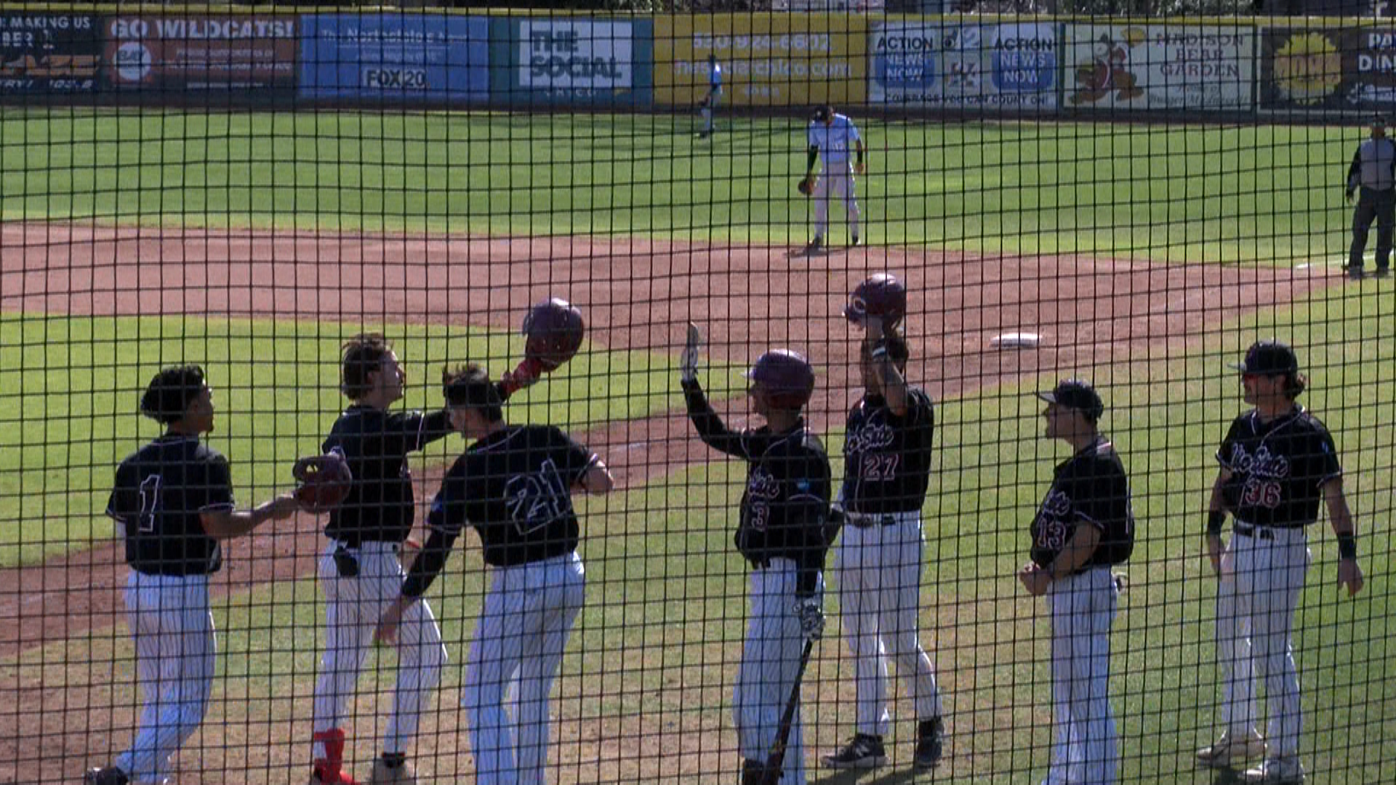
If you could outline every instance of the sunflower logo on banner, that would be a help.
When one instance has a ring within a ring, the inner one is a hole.
[[[1276,52],[1274,63],[1275,81],[1284,98],[1303,104],[1319,103],[1332,94],[1339,87],[1342,76],[1341,56],[1339,50],[1326,35],[1315,32],[1293,34]]]

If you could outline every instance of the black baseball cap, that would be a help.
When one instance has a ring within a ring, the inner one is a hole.
[[[1230,367],[1243,373],[1264,376],[1273,376],[1298,373],[1299,368],[1296,354],[1287,344],[1274,340],[1255,342],[1247,351],[1243,363],[1230,364]]]
[[[833,116],[833,111],[831,106],[827,105],[819,105],[814,109],[812,117],[813,121],[819,123],[824,123],[829,121]]]
[[[1045,401],[1081,411],[1089,420],[1096,421],[1103,415],[1105,407],[1101,398],[1089,383],[1083,380],[1073,378],[1060,381],[1053,390],[1045,392],[1035,392],[1036,396]]]

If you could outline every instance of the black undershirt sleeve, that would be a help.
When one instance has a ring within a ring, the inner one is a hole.
[[[421,597],[434,581],[444,567],[449,557],[458,533],[448,533],[439,528],[433,528],[427,541],[414,560],[400,590],[403,596],[415,599]]]
[[[808,152],[807,171],[813,172],[817,161],[819,150],[818,145],[811,145]]]

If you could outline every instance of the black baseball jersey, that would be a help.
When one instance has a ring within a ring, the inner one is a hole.
[[[1032,523],[1031,530],[1032,544],[1030,556],[1034,563],[1044,568],[1052,564],[1079,526],[1093,526],[1101,531],[1101,539],[1092,556],[1082,569],[1120,563],[1128,559],[1133,547],[1135,525],[1127,476],[1122,461],[1108,440],[1099,438],[1056,467],[1052,483]]]
[[[402,592],[405,596],[420,596],[438,576],[457,537],[467,524],[474,528],[481,539],[484,562],[492,566],[507,567],[539,561],[575,551],[579,538],[579,525],[571,500],[571,489],[579,483],[599,458],[554,426],[509,426],[474,442],[453,464],[431,506],[427,521],[431,534],[405,580]]]
[[[180,576],[214,573],[222,567],[219,542],[206,534],[199,513],[235,507],[228,463],[222,455],[202,443],[197,437],[171,434],[155,440],[121,462],[105,514],[124,524],[126,562],[135,570],[149,574]]]
[[[828,457],[818,437],[800,420],[791,430],[776,434],[766,427],[735,432],[728,430],[708,403],[697,381],[683,383],[689,413],[702,440],[716,450],[744,459],[749,467],[746,487],[741,503],[739,525],[733,540],[740,553],[755,565],[777,558],[789,558],[798,565],[797,593],[806,596],[816,590],[819,573],[823,568],[829,544],[828,517],[832,483]]]
[[[1297,405],[1292,412],[1264,423],[1254,409],[1234,420],[1217,454],[1217,461],[1232,474],[1223,487],[1227,508],[1237,520],[1257,525],[1287,528],[1303,526],[1317,521],[1323,484],[1343,474],[1333,440],[1322,422]]]
[[[406,456],[449,434],[452,429],[445,410],[426,414],[419,412],[391,413],[371,407],[355,405],[347,409],[336,421],[323,445],[324,452],[337,452],[346,459],[353,477],[350,491],[342,503],[332,511],[324,533],[328,537],[356,544],[362,541],[403,542],[409,534],[414,520],[414,502],[411,473]]]
[[[844,450],[846,471],[840,496],[845,510],[878,515],[920,510],[928,488],[935,414],[929,396],[919,389],[909,388],[907,392],[907,414],[900,417],[893,413],[882,396],[867,395],[854,406],[849,415]]]

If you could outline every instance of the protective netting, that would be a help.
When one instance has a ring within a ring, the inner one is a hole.
[[[121,783],[448,782],[854,782],[1047,782],[1387,782],[1394,776],[1396,695],[1387,636],[1396,364],[1390,259],[1396,156],[1381,115],[1396,107],[1396,30],[1380,5],[1326,17],[1271,17],[1240,7],[964,7],[803,2],[600,11],[3,5],[0,18],[0,781]]]

